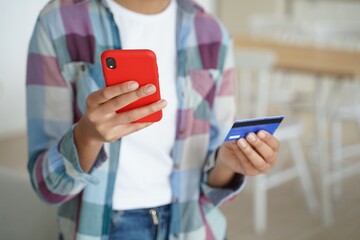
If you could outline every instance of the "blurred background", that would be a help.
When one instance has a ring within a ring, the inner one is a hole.
[[[355,240],[360,239],[360,131],[360,0],[197,0],[209,11],[220,19],[233,35],[235,52],[237,107],[238,119],[272,115],[285,115],[285,120],[276,134],[282,145],[277,167],[267,174],[249,179],[247,187],[238,197],[222,206],[229,223],[228,233],[229,239],[261,240],[283,239],[308,240]],[[26,0],[0,1],[0,51],[2,55],[0,59],[0,239],[14,240],[23,239],[56,239],[56,228],[55,211],[40,202],[31,188],[26,170],[27,152],[25,116],[25,67],[28,42],[38,13],[48,0],[27,1]]]

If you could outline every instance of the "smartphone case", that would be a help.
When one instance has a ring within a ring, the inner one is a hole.
[[[107,50],[102,53],[101,58],[102,65],[106,86],[110,86],[132,80],[137,81],[140,87],[150,83],[155,85],[156,89],[155,93],[140,99],[116,111],[118,113],[127,111],[151,104],[161,99],[160,93],[158,71],[156,60],[156,56],[153,51],[146,49],[139,49],[134,50]],[[162,112],[161,110],[138,120],[134,122],[156,122],[161,120],[162,116]],[[106,63],[106,58],[113,58],[117,65],[113,68],[109,68]]]

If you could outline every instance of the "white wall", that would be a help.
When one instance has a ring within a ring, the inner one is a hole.
[[[34,1],[28,0],[14,0],[8,1],[2,0],[0,3],[0,51],[1,55],[0,60],[0,139],[16,134],[24,134],[26,129],[25,118],[25,84],[26,58],[28,43],[38,12],[48,0],[38,0]]]
[[[247,23],[248,19],[251,15],[255,13],[274,14],[278,11],[277,6],[278,0],[225,0],[218,2],[218,10],[220,19],[224,22],[225,26],[229,29],[231,33],[236,34],[241,34],[247,31]]]

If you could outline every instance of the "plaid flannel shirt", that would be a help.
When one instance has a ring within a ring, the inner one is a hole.
[[[29,155],[28,168],[32,184],[39,197],[47,203],[58,207],[58,220],[61,239],[73,239],[84,240],[107,239],[111,225],[112,197],[121,144],[121,140],[105,145],[100,152],[93,167],[88,174],[81,169],[74,141],[73,128],[86,109],[86,97],[92,92],[104,87],[104,82],[100,61],[100,54],[107,49],[121,49],[119,31],[104,0],[53,0],[47,4],[38,17],[29,46],[27,76],[27,114]],[[219,22],[190,0],[178,0],[177,25],[177,92],[178,102],[176,138],[172,153],[174,164],[171,180],[173,197],[171,226],[169,239],[224,239],[226,232],[226,221],[217,206],[234,196],[242,189],[244,179],[241,175],[237,175],[229,188],[213,188],[207,184],[207,173],[214,167],[216,149],[221,145],[226,133],[234,119],[235,108],[234,101],[234,77],[232,53],[232,41],[227,31]]]

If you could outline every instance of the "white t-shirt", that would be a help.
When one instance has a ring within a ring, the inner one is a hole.
[[[161,121],[154,124],[149,127],[129,135],[122,138],[120,153],[120,158],[114,190],[113,201],[113,209],[120,210],[125,210],[160,206],[171,202],[171,187],[170,176],[172,171],[173,163],[172,159],[170,155],[175,140],[176,122],[177,100],[176,87],[176,19],[177,5],[175,0],[171,0],[166,9],[158,14],[148,15],[136,13],[123,7],[112,0],[107,0],[109,6],[114,16],[115,21],[119,28],[122,47],[124,49],[150,49],[156,53],[159,72],[160,89],[162,98],[168,100],[168,105],[163,111],[163,117]]]

